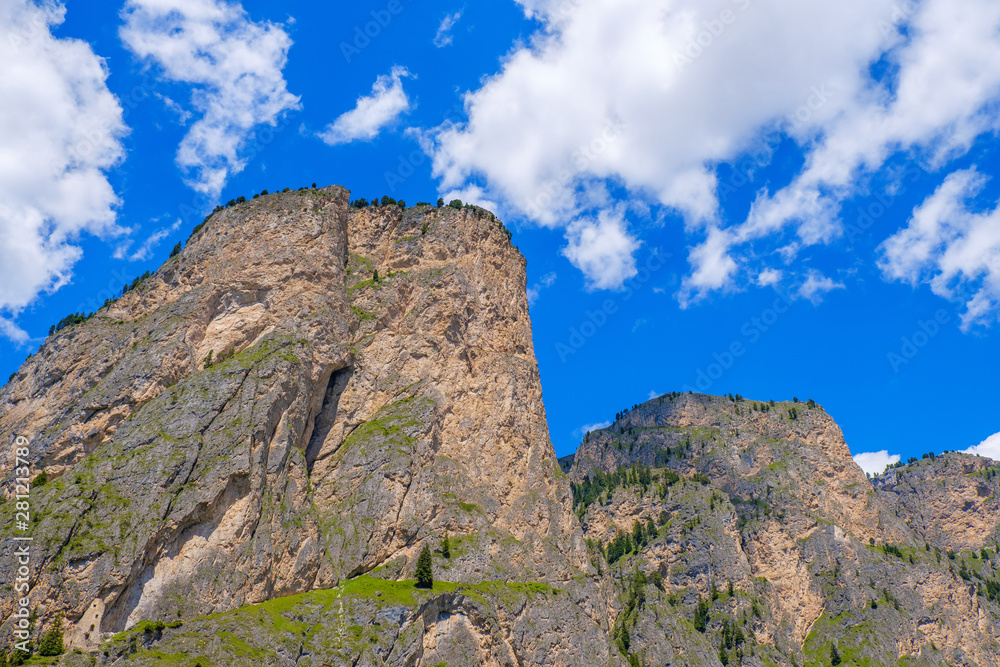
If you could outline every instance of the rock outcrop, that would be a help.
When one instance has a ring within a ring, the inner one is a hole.
[[[995,549],[1000,540],[1000,465],[987,458],[957,454],[948,454],[928,457],[901,467],[888,470],[874,479],[875,487],[886,502],[890,504],[922,540],[945,550],[978,550],[984,547]]]
[[[481,209],[372,207],[349,209],[347,190],[337,187],[265,196],[215,214],[180,253],[142,284],[85,322],[55,334],[0,393],[0,435],[29,437],[35,473],[45,470],[50,482],[33,491],[35,545],[32,600],[46,618],[64,615],[80,648],[93,648],[102,636],[148,622],[169,622],[338,585],[341,581],[380,568],[384,577],[411,576],[419,548],[450,536],[454,554],[439,566],[439,577],[455,582],[492,580],[571,582],[590,566],[570,504],[570,487],[549,442],[527,308],[524,262],[499,220]],[[2,613],[11,611],[12,598],[4,594]],[[7,552],[0,565],[7,572],[13,557]]]
[[[952,454],[892,471],[873,485],[853,461],[839,428],[820,406],[813,403],[759,401],[672,393],[629,410],[609,427],[588,435],[572,460],[562,462],[575,483],[576,507],[587,537],[609,556],[612,574],[624,591],[644,580],[642,602],[615,622],[616,637],[629,637],[627,653],[643,664],[704,664],[682,657],[677,618],[697,620],[700,603],[706,613],[700,638],[738,658],[735,664],[828,665],[833,645],[847,664],[861,664],[1000,665],[1000,576],[995,551],[979,552],[986,541],[992,550],[1000,514],[992,506],[991,468],[974,457]],[[975,526],[983,530],[980,541],[970,541]]]
[[[568,667],[828,665],[837,653],[845,664],[1000,667],[999,468],[985,459],[950,453],[912,463],[871,480],[856,466],[836,422],[819,405],[673,393],[623,412],[610,427],[588,434],[577,453],[558,462],[550,444],[528,317],[524,260],[495,216],[477,207],[350,207],[346,189],[332,187],[262,196],[212,215],[177,257],[91,318],[53,335],[0,392],[0,438],[28,438],[34,476],[44,472],[32,492],[31,605],[37,613],[36,634],[64,617],[69,652],[59,664],[317,667],[339,665]],[[424,545],[433,550],[435,585],[426,591],[413,586],[415,562]],[[9,579],[3,582],[0,611],[6,619],[15,604]],[[14,571],[14,553],[0,552],[0,571]],[[14,493],[12,472],[4,479],[7,499]]]

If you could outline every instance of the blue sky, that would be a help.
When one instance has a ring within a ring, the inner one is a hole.
[[[998,315],[1000,311],[1000,142],[1000,9],[993,0],[848,0],[828,6],[779,0],[530,0],[478,3],[397,0],[345,3],[197,0],[130,0],[51,3],[0,2],[0,99],[0,319],[1,373],[10,374],[44,341],[49,326],[70,312],[91,311],[142,271],[155,269],[215,204],[265,189],[337,183],[364,197],[386,194],[411,202],[454,196],[497,210],[527,258],[533,326],[553,444],[560,455],[572,452],[586,427],[607,422],[618,410],[674,389],[741,394],[752,399],[816,399],[840,422],[854,454],[886,452],[860,459],[871,470],[898,456],[972,448],[1000,459]]]

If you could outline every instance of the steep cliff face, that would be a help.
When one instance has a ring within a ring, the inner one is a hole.
[[[976,550],[986,547],[994,549],[1000,540],[1000,467],[992,459],[953,453],[923,459],[900,468],[891,469],[873,480],[882,498],[893,507],[921,539],[944,550]]]
[[[438,577],[449,581],[516,580],[569,581],[587,567],[566,478],[558,468],[548,437],[526,303],[524,261],[495,217],[478,209],[380,207],[350,210],[347,190],[330,188],[266,196],[214,215],[182,252],[136,289],[87,321],[56,334],[0,393],[0,435],[29,437],[35,472],[46,471],[50,482],[34,491],[33,601],[47,618],[65,614],[75,646],[93,648],[103,632],[116,632],[146,621],[166,621],[229,610],[287,595],[336,586],[340,581],[378,568],[383,577],[411,576],[418,549],[450,535],[454,555],[438,563]],[[2,611],[6,615],[13,601],[5,592]],[[0,565],[8,572],[10,553]]]
[[[264,196],[213,215],[179,256],[88,321],[55,334],[0,393],[0,438],[27,437],[35,475],[44,470],[49,482],[32,490],[32,600],[41,630],[59,615],[66,619],[68,644],[92,653],[64,655],[60,664],[143,665],[569,666],[829,665],[835,646],[845,664],[1000,667],[997,469],[991,461],[952,453],[904,466],[871,481],[856,467],[836,422],[818,405],[670,393],[624,413],[612,426],[588,435],[575,455],[557,463],[549,440],[527,309],[524,260],[495,216],[477,208],[348,208],[348,191],[333,187]],[[417,554],[425,545],[434,550],[435,586],[415,590],[412,579]],[[0,611],[6,619],[14,604],[10,581],[5,579]],[[0,554],[0,571],[14,570],[10,549]]]
[[[1000,517],[979,494],[989,469],[966,460],[936,467],[936,476],[901,470],[878,488],[909,489],[909,493],[877,491],[852,460],[839,428],[820,406],[789,402],[777,403],[673,393],[633,408],[606,429],[589,434],[572,460],[563,462],[575,484],[576,508],[592,547],[607,554],[611,572],[628,603],[614,622],[614,637],[628,639],[626,652],[645,665],[665,658],[672,664],[716,664],[724,651],[739,664],[828,665],[835,644],[847,664],[943,664],[1000,665],[1000,614],[996,562],[967,551],[943,557],[924,537],[934,525],[940,533],[967,535],[973,520],[993,531]],[[905,523],[928,499],[934,512],[913,529]],[[690,647],[707,646],[705,662],[690,659]],[[970,492],[981,502],[962,509]]]

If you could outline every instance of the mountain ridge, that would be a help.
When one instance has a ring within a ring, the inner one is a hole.
[[[37,540],[31,567],[39,631],[64,616],[67,644],[101,664],[442,665],[720,665],[826,665],[834,645],[854,664],[998,665],[996,541],[974,539],[1000,526],[994,466],[947,455],[870,482],[853,461],[840,429],[820,405],[671,393],[625,411],[610,427],[588,434],[573,457],[556,458],[549,436],[527,305],[525,262],[500,220],[479,207],[352,206],[348,190],[334,186],[260,196],[214,213],[156,273],[87,320],[56,332],[0,392],[0,435],[31,435],[32,464],[49,479],[32,492]],[[433,549],[436,588],[419,592],[407,582],[424,545]],[[7,617],[15,602],[5,588],[0,610]],[[3,571],[14,567],[10,549],[0,553]]]

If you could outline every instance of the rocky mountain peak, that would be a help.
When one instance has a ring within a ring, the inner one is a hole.
[[[557,462],[549,437],[528,312],[524,259],[495,215],[477,207],[352,206],[348,190],[332,187],[262,195],[217,211],[197,228],[183,251],[92,316],[58,330],[0,392],[0,436],[29,439],[32,471],[30,597],[39,632],[64,618],[68,652],[59,664],[146,665],[406,666],[475,665],[501,666],[826,665],[838,654],[845,664],[1000,666],[997,466],[991,461],[958,454],[928,456],[869,479],[854,462],[836,420],[817,403],[671,393],[621,411],[611,426],[587,434],[576,453]],[[417,589],[412,578],[424,547],[432,554],[433,585]],[[5,581],[0,610],[8,620],[16,599]],[[16,555],[0,551],[0,571],[14,571]],[[12,472],[3,480],[7,499],[16,489]]]
[[[448,535],[456,548],[443,573],[452,581],[494,579],[565,580],[587,563],[570,505],[569,485],[558,469],[548,435],[528,316],[523,258],[496,217],[482,209],[381,206],[351,209],[347,190],[335,187],[267,195],[215,213],[195,233],[184,250],[141,283],[89,319],[56,333],[0,393],[0,434],[29,436],[35,473],[45,470],[50,483],[35,491],[37,545],[33,595],[47,618],[61,614],[74,623],[97,605],[96,631],[70,629],[78,646],[94,647],[102,632],[116,632],[141,623],[216,612],[316,589],[380,568],[390,577],[410,575],[419,549]]]

